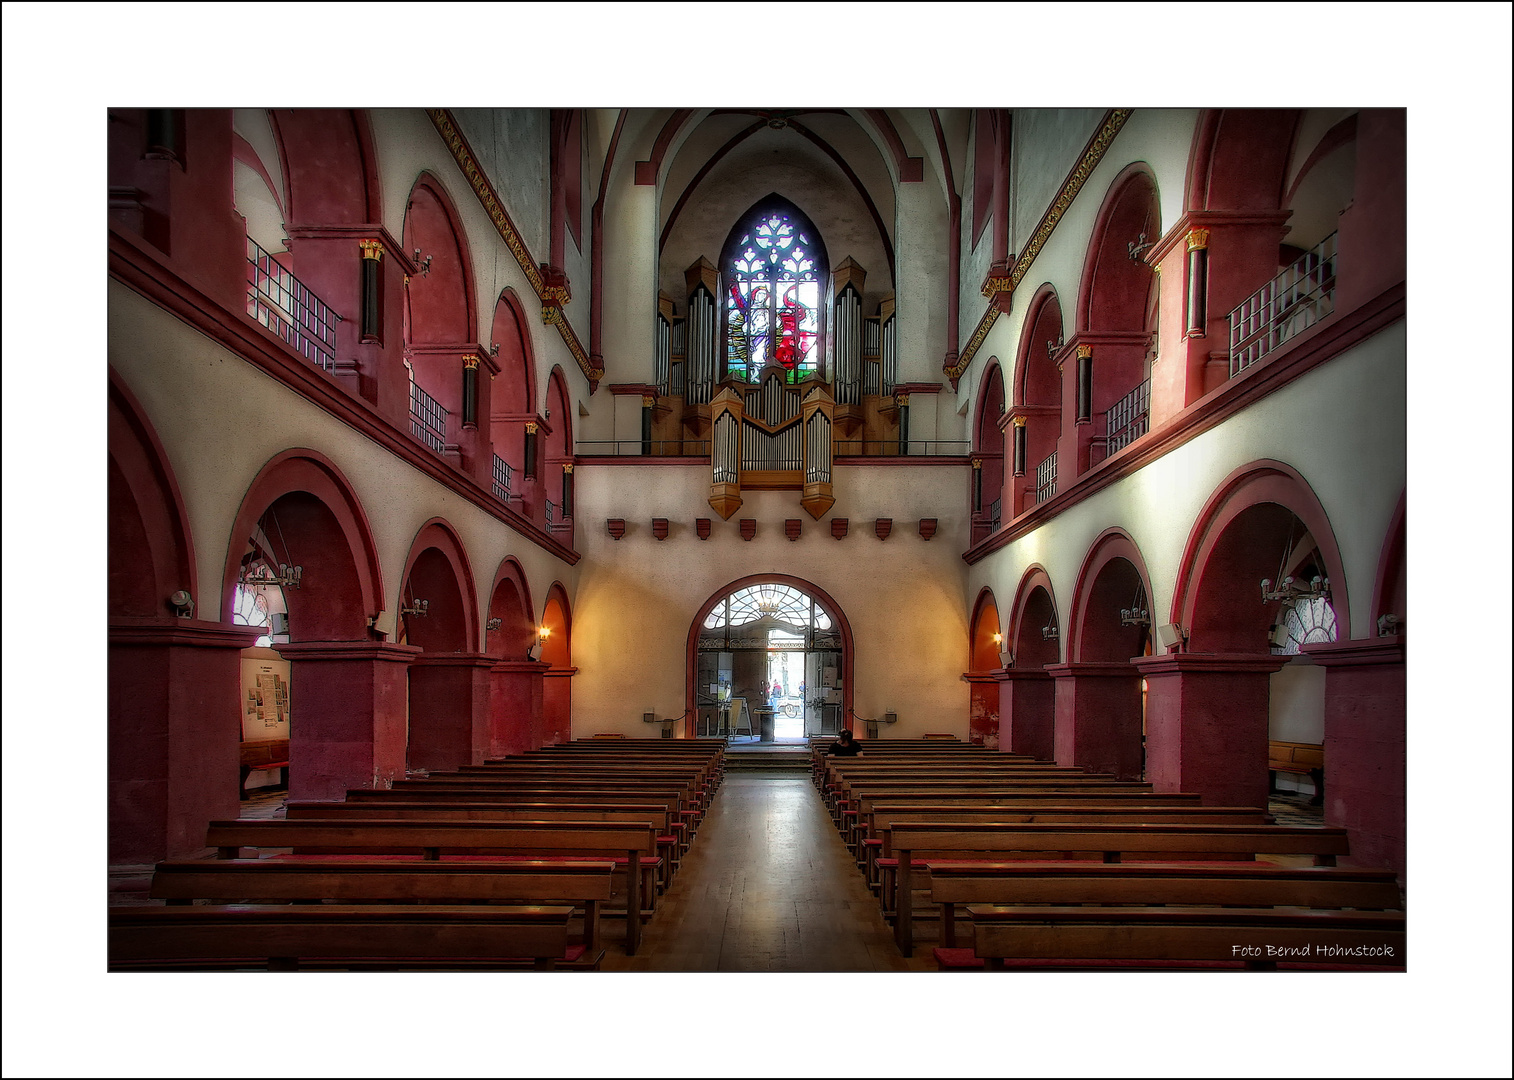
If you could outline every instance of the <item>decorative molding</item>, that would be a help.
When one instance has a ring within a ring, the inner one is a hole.
[[[927,541],[931,540],[937,531],[938,521],[934,518],[920,519],[918,527],[919,534],[923,540]]]
[[[1133,109],[1113,109],[1107,113],[1100,127],[1085,148],[1084,152],[1064,182],[1058,194],[1044,214],[1030,239],[1015,261],[1007,291],[1012,292],[1019,284],[1116,136],[1132,114]],[[942,369],[951,380],[958,380],[966,370],[1000,314],[1000,302],[996,296],[989,304],[969,340],[952,366]]]
[[[700,540],[707,540],[711,534],[711,519],[703,518],[698,518],[695,522],[695,528],[696,534]]]
[[[740,533],[744,541],[750,541],[755,537],[757,529],[757,524],[755,519],[740,519]]]
[[[785,519],[785,534],[791,543],[800,539],[802,532],[802,519]]]
[[[380,261],[385,251],[382,241],[368,239],[359,241],[360,250],[363,259],[367,260]]]
[[[655,539],[661,541],[665,540],[669,534],[669,520],[662,518],[654,518],[652,522],[652,531]]]
[[[1188,231],[1185,238],[1187,250],[1191,251],[1207,249],[1210,233],[1209,228],[1195,228]]]
[[[427,113],[499,234],[516,259],[540,301],[547,301],[548,283],[532,256],[449,110],[442,108],[432,108]],[[606,372],[594,365],[558,305],[543,303],[543,322],[556,325],[562,339],[590,384],[592,394]],[[565,279],[561,286],[566,289]]]
[[[892,519],[879,518],[875,520],[875,533],[880,541],[885,541],[891,533]]]
[[[466,354],[462,358],[462,363],[464,368],[470,370],[476,370],[479,365],[479,359],[476,355]]]
[[[1012,414],[1010,418],[1010,423],[1017,428],[1024,428],[1027,417],[1023,414]]]
[[[624,519],[607,519],[607,530],[612,539],[618,541],[624,536],[626,529],[626,524]]]
[[[848,533],[849,527],[849,519],[845,518],[833,518],[831,521],[831,533],[834,538],[838,540],[844,539]]]
[[[1091,358],[1092,350],[1092,345],[1080,344],[1076,348],[1076,356],[1079,360]]]
[[[535,421],[527,421],[525,424],[525,430],[527,434],[538,434],[539,424]]]

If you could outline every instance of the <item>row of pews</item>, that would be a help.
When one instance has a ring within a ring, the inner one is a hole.
[[[724,742],[684,740],[638,740],[600,737],[395,783],[387,790],[351,790],[341,802],[287,802],[285,820],[213,821],[205,841],[216,857],[166,861],[156,866],[149,895],[163,905],[113,908],[109,916],[110,970],[173,969],[216,970],[261,967],[276,970],[494,970],[518,968],[598,970],[604,954],[602,919],[624,913],[626,955],[636,954],[644,926],[687,851],[724,775]]]
[[[1150,786],[945,739],[866,741],[860,758],[828,755],[829,738],[811,744],[812,775],[840,832],[892,924],[903,956],[913,953],[917,918],[934,905],[939,927],[934,955],[940,969],[1103,967],[1404,967],[1403,896],[1393,872],[1336,865],[1350,850],[1343,828],[1279,826],[1264,808],[1205,806],[1197,794],[1156,792]],[[959,922],[965,913],[972,946],[958,947]]]

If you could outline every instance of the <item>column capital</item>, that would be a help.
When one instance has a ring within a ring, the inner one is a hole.
[[[1174,653],[1134,658],[1132,662],[1143,677],[1162,677],[1183,674],[1219,674],[1248,673],[1269,674],[1281,669],[1294,658],[1290,655],[1279,655],[1256,653]]]

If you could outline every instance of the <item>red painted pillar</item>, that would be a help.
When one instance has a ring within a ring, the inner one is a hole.
[[[290,798],[298,800],[342,799],[349,788],[384,787],[405,773],[408,665],[421,651],[415,647],[368,641],[302,642],[280,645],[277,651],[291,663],[291,737]]]
[[[1088,771],[1110,773],[1121,779],[1141,779],[1142,772],[1140,674],[1128,664],[1073,663],[1047,666],[1045,670],[1055,678],[1054,731],[1055,760],[1059,765],[1081,767]]]
[[[1269,679],[1290,658],[1263,654],[1172,654],[1139,658],[1133,661],[1147,681],[1147,778],[1159,792],[1200,792],[1205,805],[1266,807],[1268,795]]]
[[[968,735],[970,743],[996,750],[1000,745],[1000,695],[999,684],[1003,682],[1004,672],[1000,670],[968,672],[961,677],[970,684],[970,711]]]
[[[1055,687],[1053,677],[1043,669],[1033,670],[1008,669],[1000,686],[1001,750],[1021,754],[1030,754],[1039,760],[1052,761],[1056,758],[1055,737]]]
[[[462,765],[481,764],[488,754],[490,737],[491,670],[497,662],[491,657],[472,653],[420,655],[411,662],[409,673],[409,734],[406,761],[408,768],[432,771],[451,771]]]
[[[494,758],[523,753],[532,747],[533,730],[541,727],[544,698],[543,676],[550,665],[537,661],[498,661],[490,669],[491,696],[489,722],[488,757]]]
[[[1403,637],[1395,636],[1307,646],[1303,650],[1326,670],[1324,733],[1326,824],[1348,828],[1353,864],[1403,871],[1406,865],[1406,693]]]
[[[577,667],[550,668],[544,672],[543,707],[540,725],[533,723],[534,748],[559,744],[571,741],[571,677],[577,673]]]
[[[240,653],[262,633],[261,629],[177,618],[112,619],[108,632],[108,855],[111,865],[150,864],[166,858],[189,856],[205,847],[207,822],[239,815],[239,748],[242,733]]]

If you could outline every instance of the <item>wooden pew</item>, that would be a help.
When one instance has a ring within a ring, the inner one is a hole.
[[[577,966],[597,969],[603,953],[600,937],[600,908],[610,900],[614,863],[606,860],[493,862],[362,860],[298,859],[171,860],[156,864],[149,895],[172,906],[207,900],[217,903],[302,903],[330,901],[352,905],[403,902],[430,904],[571,904],[584,910],[583,956],[567,956]]]
[[[1259,863],[1248,866],[1187,863],[1141,863],[1099,864],[1075,860],[1048,862],[969,862],[931,859],[926,862],[931,900],[940,907],[940,947],[954,948],[957,905],[986,904],[1007,906],[1093,904],[1283,906],[1337,909],[1392,910],[1402,908],[1402,895],[1395,876],[1391,871],[1328,866],[1288,867]]]
[[[1324,759],[1323,745],[1273,740],[1269,742],[1269,776],[1271,780],[1271,790],[1276,790],[1274,774],[1280,771],[1310,776],[1315,786],[1315,793],[1310,805],[1323,805]]]
[[[1281,963],[1320,963],[1402,967],[1405,963],[1404,915],[1396,911],[1336,911],[1277,908],[1194,907],[1086,907],[1006,908],[969,905],[976,952],[989,968],[1002,968],[1006,959],[1029,960],[1138,961],[1153,963],[1243,961],[1247,967],[1272,968]]]
[[[506,822],[476,822],[407,820],[349,821],[301,820],[211,821],[206,842],[224,859],[239,858],[241,848],[287,848],[296,851],[356,851],[369,854],[422,854],[427,860],[438,860],[441,854],[532,855],[569,855],[579,859],[607,854],[627,858],[627,955],[634,955],[640,940],[643,911],[642,856],[656,852],[656,833],[650,826],[631,823],[510,821]]]
[[[1333,865],[1337,856],[1349,854],[1346,831],[1339,828],[1304,828],[1269,825],[1086,824],[1016,824],[925,822],[895,822],[886,832],[886,846],[898,860],[895,876],[895,937],[904,957],[912,956],[913,911],[912,907],[913,879],[912,864],[915,852],[947,853],[1014,852],[1098,853],[1106,863],[1119,862],[1125,854],[1143,855],[1161,861],[1227,855],[1235,859],[1252,860],[1259,854],[1312,855],[1317,865]]]
[[[186,962],[222,967],[254,960],[272,970],[295,970],[308,959],[363,961],[366,967],[375,961],[424,960],[442,970],[486,958],[530,958],[539,969],[551,969],[567,949],[571,906],[303,905],[235,905],[113,908],[109,912],[108,963],[112,969],[189,966]]]
[[[246,785],[251,771],[279,769],[281,773],[281,786],[288,790],[289,739],[246,740],[240,744],[239,757],[240,780],[239,785],[239,797],[244,800],[248,798]]]

